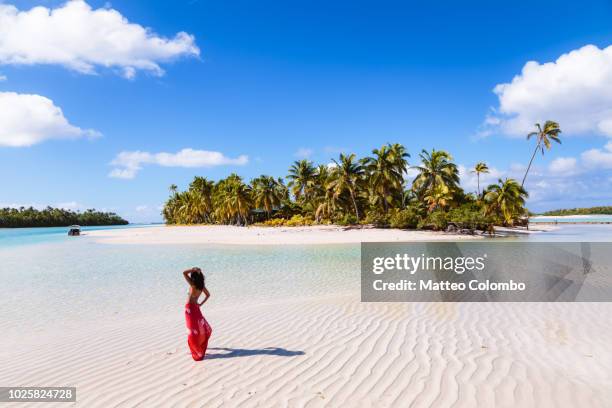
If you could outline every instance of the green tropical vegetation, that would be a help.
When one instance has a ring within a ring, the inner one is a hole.
[[[612,206],[595,206],[597,207],[583,208],[559,209],[545,212],[540,215],[553,216],[558,216],[581,215],[612,215]]]
[[[129,222],[112,212],[100,212],[93,209],[89,209],[83,212],[77,212],[65,209],[48,207],[42,210],[38,210],[32,207],[21,207],[19,208],[4,208],[0,209],[0,228],[41,227],[57,227],[74,225],[89,226],[114,225],[125,225]]]
[[[246,182],[235,173],[217,182],[197,176],[185,191],[179,191],[175,185],[170,186],[170,196],[164,206],[162,214],[167,224],[227,224],[244,226],[254,224],[270,226],[298,226],[320,224],[354,225],[363,224],[395,228],[416,228],[442,230],[447,228],[490,231],[493,225],[513,226],[523,222],[528,213],[525,207],[526,191],[515,179],[500,180],[481,190],[480,175],[489,171],[486,163],[480,162],[473,168],[478,176],[478,194],[464,192],[460,185],[459,171],[450,153],[442,150],[422,150],[419,155],[419,166],[409,166],[410,155],[402,144],[387,144],[373,150],[368,157],[359,158],[354,154],[341,154],[327,165],[318,165],[308,160],[297,161],[290,165],[286,179],[263,175]],[[416,172],[415,177],[408,178],[408,172]]]
[[[484,196],[485,206],[485,212],[489,214],[495,214],[502,217],[504,225],[512,225],[517,213],[525,214],[524,209],[525,199],[528,195],[524,188],[517,183],[515,179],[507,179],[503,180],[499,179],[498,184],[493,184],[488,187]]]

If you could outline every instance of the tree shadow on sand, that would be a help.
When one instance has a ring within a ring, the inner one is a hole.
[[[234,348],[214,347],[207,350],[217,350],[226,351],[223,353],[219,353],[211,354],[207,353],[205,359],[214,359],[225,358],[244,357],[258,355],[268,355],[285,357],[289,357],[302,355],[306,354],[302,351],[298,350],[294,351],[276,347],[270,347],[259,349],[242,349]]]

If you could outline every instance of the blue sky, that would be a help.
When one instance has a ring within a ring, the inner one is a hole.
[[[421,148],[449,150],[457,163],[467,168],[484,159],[494,170],[490,177],[520,177],[534,146],[523,138],[535,121],[553,119],[561,123],[563,142],[538,159],[526,185],[532,194],[528,206],[535,211],[571,206],[612,205],[612,52],[611,3],[603,1],[577,2],[389,2],[181,1],[128,1],[102,2],[0,1],[0,108],[0,170],[3,176],[0,205],[62,205],[67,207],[111,209],[133,221],[157,221],[170,184],[185,187],[195,174],[217,179],[235,171],[248,179],[263,173],[284,176],[291,161],[304,157],[326,164],[342,150],[364,155],[387,141],[405,144],[416,166]],[[464,188],[475,191],[473,176],[464,176]],[[149,30],[134,34],[134,26]],[[70,6],[72,13],[57,13]]]

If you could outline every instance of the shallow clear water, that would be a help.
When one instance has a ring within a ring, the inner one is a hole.
[[[74,328],[84,320],[108,321],[155,313],[180,313],[187,297],[187,285],[182,276],[182,270],[195,266],[202,267],[212,294],[211,303],[217,307],[239,307],[242,300],[265,302],[278,298],[299,297],[329,293],[355,292],[359,290],[359,245],[285,246],[137,245],[117,245],[96,243],[93,238],[84,236],[76,239],[33,244],[0,246],[0,275],[3,283],[0,287],[0,331],[16,333],[23,330],[44,329],[51,324],[57,327]]]
[[[553,230],[544,232],[518,236],[514,238],[532,241],[561,242],[612,242],[612,225],[608,224],[569,224],[567,225],[555,225]],[[537,226],[532,226],[533,229],[537,229]]]

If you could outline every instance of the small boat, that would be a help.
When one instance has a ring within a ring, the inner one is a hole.
[[[71,236],[79,236],[81,232],[80,231],[80,226],[78,225],[71,225],[69,228],[68,235]]]

